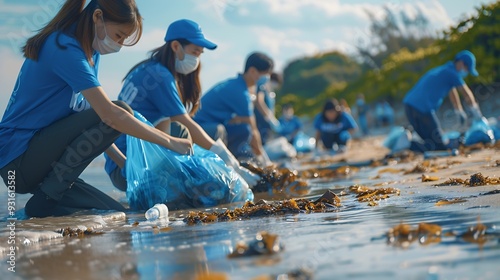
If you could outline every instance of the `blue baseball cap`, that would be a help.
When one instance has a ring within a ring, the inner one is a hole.
[[[473,76],[478,76],[479,74],[476,69],[476,59],[473,53],[467,50],[462,50],[464,51],[460,51],[455,57],[455,60],[459,60],[463,62],[467,67],[469,71],[469,73]]]
[[[182,19],[174,22],[170,24],[167,30],[165,38],[165,42],[167,42],[179,39],[183,39],[187,40],[191,43],[211,50],[215,49],[218,46],[205,38],[202,32],[201,28],[196,22],[186,19]]]

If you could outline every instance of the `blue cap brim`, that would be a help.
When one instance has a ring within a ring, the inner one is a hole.
[[[209,41],[205,39],[186,39],[193,44],[212,50],[216,49],[217,47],[217,45],[212,42]]]
[[[475,69],[473,69],[470,73],[471,75],[475,77],[479,76],[479,74],[477,70]]]

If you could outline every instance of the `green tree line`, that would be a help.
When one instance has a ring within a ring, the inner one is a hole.
[[[443,31],[440,36],[429,34],[427,27],[428,21],[420,14],[411,21],[405,14],[395,15],[386,8],[386,17],[378,22],[370,13],[373,42],[364,46],[358,46],[358,57],[352,57],[335,51],[295,60],[288,64],[283,71],[284,83],[277,96],[277,104],[292,103],[298,115],[315,115],[327,98],[345,99],[352,105],[359,93],[364,93],[367,101],[388,100],[394,104],[400,102],[408,91],[427,70],[453,59],[454,55],[462,50],[468,49],[476,55],[479,77],[468,77],[466,81],[473,88],[477,84],[486,85],[500,81],[500,1],[490,4],[485,4],[477,8],[473,15],[461,21],[455,26]],[[411,30],[421,30],[418,32],[407,32]],[[377,48],[370,46],[375,44]]]

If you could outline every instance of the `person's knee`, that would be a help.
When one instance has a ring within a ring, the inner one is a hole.
[[[126,102],[119,100],[115,100],[117,101],[113,101],[114,104],[120,107],[125,110],[131,114],[133,114],[133,110]]]

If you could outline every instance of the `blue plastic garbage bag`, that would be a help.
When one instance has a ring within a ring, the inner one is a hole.
[[[253,200],[253,194],[247,183],[230,167],[226,166],[222,159],[215,154],[196,145],[193,145],[193,155],[182,155],[161,146],[127,135],[127,158],[126,162],[127,192],[127,197],[130,207],[135,210],[146,210],[158,203],[164,203],[171,209],[179,209],[205,207],[212,207],[220,204]],[[151,125],[143,116],[136,112],[135,117],[150,125]]]
[[[490,117],[489,119],[488,117],[488,122],[493,131],[494,137],[496,142],[500,140],[500,121],[499,123],[500,118]]]
[[[289,143],[287,139],[284,137],[279,137],[274,139],[270,140],[264,145],[264,149],[271,160],[278,160],[284,158],[292,158],[296,157],[297,153],[297,152],[293,145]]]
[[[410,131],[401,126],[397,126],[399,127],[393,127],[385,139],[384,138],[383,146],[389,149],[393,152],[397,152],[405,150],[410,148],[411,144],[412,138]]]
[[[315,142],[316,144],[315,138],[311,137],[308,135],[300,131],[296,135],[293,142],[293,145],[296,151],[300,153],[305,153],[313,151],[315,147]]]
[[[488,120],[484,117],[478,120],[474,120],[470,128],[466,132],[464,138],[464,145],[468,146],[479,143],[494,143],[495,139],[494,134],[492,129],[489,125]]]

